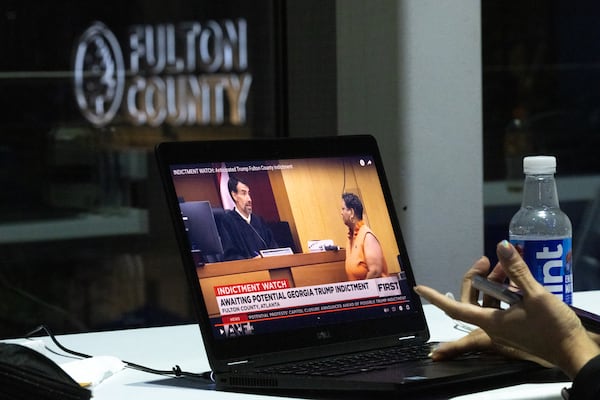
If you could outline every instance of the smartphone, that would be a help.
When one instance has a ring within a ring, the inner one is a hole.
[[[482,292],[491,296],[510,305],[516,304],[521,301],[522,297],[518,291],[514,290],[508,285],[489,280],[479,275],[475,275],[472,279],[472,286]]]
[[[472,279],[472,283],[473,287],[485,293],[510,305],[516,304],[522,300],[522,294],[515,288],[508,285],[489,280],[476,274]],[[591,332],[600,333],[600,316],[591,312],[573,306],[569,306],[577,315],[586,329]]]

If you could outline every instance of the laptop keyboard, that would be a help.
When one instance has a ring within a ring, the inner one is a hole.
[[[321,376],[340,376],[357,373],[384,369],[393,364],[403,362],[427,359],[431,349],[431,344],[423,344],[414,346],[400,347],[395,347],[364,352],[296,363],[292,364],[280,365],[261,369],[260,372],[269,373]]]

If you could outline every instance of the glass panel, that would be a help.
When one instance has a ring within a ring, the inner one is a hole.
[[[42,322],[58,333],[179,323],[193,320],[177,249],[154,162],[153,146],[160,141],[259,136],[275,136],[281,123],[279,84],[279,9],[273,2],[219,1],[211,2],[171,1],[167,8],[159,2],[108,1],[98,2],[9,2],[0,6],[0,186],[0,337],[21,336]]]
[[[549,154],[557,156],[558,167],[557,178],[561,206],[572,219],[574,234],[574,269],[575,289],[588,288],[586,281],[590,275],[600,276],[598,268],[589,266],[590,262],[600,265],[600,260],[589,252],[590,229],[586,228],[586,213],[591,212],[591,202],[597,198],[600,181],[600,158],[596,155],[600,142],[600,99],[598,88],[600,81],[600,65],[597,60],[600,53],[600,25],[596,24],[600,16],[600,2],[589,0],[574,3],[564,0],[549,1],[494,0],[482,2],[483,109],[484,133],[484,170],[486,254],[494,254],[495,243],[507,236],[509,220],[520,205],[522,178],[522,156],[532,154]],[[595,288],[600,288],[600,277],[594,284]]]

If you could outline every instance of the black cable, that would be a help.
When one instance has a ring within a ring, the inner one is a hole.
[[[48,328],[43,325],[41,325],[36,328],[25,335],[25,338],[29,339],[33,335],[41,331],[43,331],[48,335],[58,348],[67,353],[82,358],[91,358],[92,356],[69,349],[65,347],[60,343],[58,341],[55,337],[49,330]],[[49,349],[45,346],[49,350]]]
[[[176,365],[170,370],[159,370],[144,366],[125,360],[120,360],[126,367],[144,372],[161,375],[171,376],[179,378],[180,377],[194,378],[206,380],[214,381],[212,370],[201,373],[194,373],[181,370],[180,366]],[[70,349],[64,346],[59,342],[51,331],[45,325],[41,325],[25,335],[25,338],[30,339],[31,336],[41,331],[45,332],[46,334],[59,349],[68,354],[76,356],[80,358],[91,358],[93,356]],[[60,354],[45,346],[45,348],[55,354],[60,355]]]

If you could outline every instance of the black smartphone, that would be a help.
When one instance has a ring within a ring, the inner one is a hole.
[[[473,287],[485,293],[510,305],[516,304],[522,300],[522,296],[518,289],[514,287],[489,280],[476,274],[472,279],[472,283]],[[600,316],[591,312],[573,306],[569,306],[579,317],[583,325],[589,332],[600,333]]]

